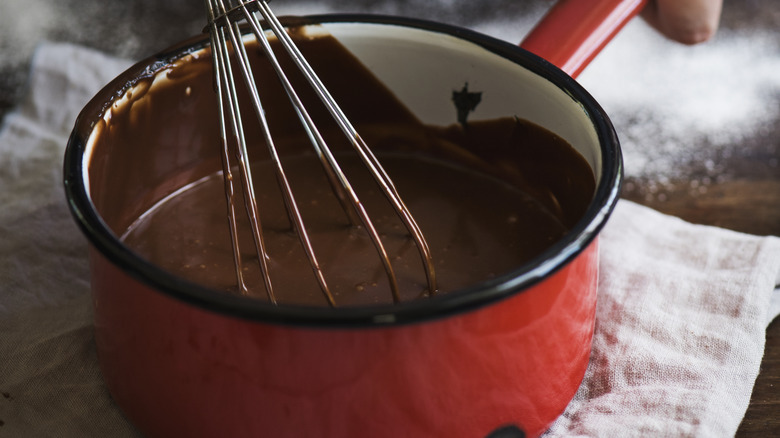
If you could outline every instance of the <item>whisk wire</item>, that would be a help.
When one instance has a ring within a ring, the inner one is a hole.
[[[399,286],[390,258],[374,225],[358,197],[309,114],[277,59],[261,23],[261,18],[268,25],[351,143],[415,241],[423,261],[430,295],[436,293],[436,282],[429,248],[419,227],[404,204],[388,175],[303,56],[265,1],[251,0],[206,0],[209,9],[210,29],[215,60],[216,81],[220,105],[227,104],[232,121],[233,133],[238,143],[237,159],[256,245],[269,298],[275,303],[266,260],[268,256],[265,251],[251,176],[248,154],[239,109],[229,54],[227,32],[236,62],[247,89],[271,157],[291,222],[302,244],[322,290],[331,306],[335,306],[335,300],[327,284],[317,259],[273,140],[243,40],[239,22],[243,20],[247,22],[282,84],[319,158],[333,188],[351,222],[356,225],[356,218],[368,233],[382,261],[395,303],[400,301]],[[226,131],[224,110],[220,109],[223,139]],[[225,168],[226,186],[233,181],[230,169]],[[232,234],[235,227],[235,214],[229,212]],[[234,248],[234,259],[240,266],[240,252]],[[231,186],[225,190],[231,197]],[[238,267],[239,282],[243,281]]]
[[[400,294],[397,279],[389,256],[375,227],[358,196],[327,145],[319,130],[306,109],[273,52],[257,17],[251,15],[248,9],[243,8],[257,39],[261,42],[264,52],[273,66],[276,73],[283,85],[288,96],[292,103],[301,122],[310,136],[314,147],[326,173],[335,177],[336,181],[331,182],[334,187],[352,202],[341,204],[347,213],[353,212],[364,227],[379,254],[387,275],[394,301],[400,302]],[[278,29],[283,36],[289,38],[283,29]]]
[[[287,33],[284,27],[265,1],[257,1],[258,11],[269,25],[298,68],[303,72],[304,76],[337,123],[341,130],[350,140],[354,149],[371,172],[376,181],[401,218],[410,234],[415,241],[423,261],[430,293],[435,293],[437,289],[433,265],[429,247],[419,226],[411,215],[391,179],[376,157],[359,134],[314,70]]]
[[[237,242],[237,220],[235,214],[235,192],[233,184],[232,164],[226,146],[228,141],[226,120],[230,120],[232,134],[238,145],[235,151],[240,177],[243,187],[244,204],[253,230],[252,234],[267,295],[270,302],[277,304],[268,269],[268,257],[264,242],[253,184],[251,169],[248,165],[248,152],[238,104],[234,78],[225,39],[225,27],[217,27],[216,22],[212,21],[211,37],[213,50],[214,68],[216,75],[215,87],[217,88],[217,94],[220,119],[221,140],[223,144],[223,170],[228,197],[229,225],[233,242]],[[233,245],[233,254],[240,290],[244,295],[248,292],[243,276],[240,249],[237,245]],[[210,15],[215,17],[214,8],[224,5],[208,3]],[[225,107],[229,113],[226,118]]]
[[[336,301],[331,292],[315,254],[296,201],[285,173],[266,118],[264,109],[258,93],[257,86],[242,39],[241,33],[238,22],[228,22],[218,29],[225,42],[222,46],[222,51],[227,51],[227,45],[224,36],[226,30],[233,48],[234,58],[246,85],[250,92],[251,101],[262,130],[282,193],[288,215],[303,247],[319,285],[325,295],[329,305],[334,306]],[[262,232],[259,226],[259,220],[254,193],[254,188],[250,185],[245,184],[245,190],[248,194],[248,200],[252,204],[253,212],[248,212],[253,223],[253,233],[256,242],[262,242]],[[251,180],[251,173],[245,139],[241,128],[239,139],[240,148],[242,152],[239,156],[239,167],[242,171],[242,175]],[[267,268],[262,272],[268,289],[270,279],[266,262],[267,254],[263,249],[260,257]],[[231,89],[233,96],[232,100],[236,106],[236,112],[230,115],[240,119],[237,104],[235,83]],[[233,75],[228,63],[227,75],[229,81],[233,82]],[[220,0],[215,0],[224,9],[224,3]],[[222,15],[226,21],[228,16]]]

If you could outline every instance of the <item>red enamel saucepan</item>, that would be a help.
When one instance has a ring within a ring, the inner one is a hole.
[[[144,435],[156,437],[512,437],[540,435],[562,413],[582,381],[589,358],[594,322],[598,268],[598,236],[618,198],[622,167],[618,140],[607,116],[589,94],[572,79],[646,2],[639,0],[570,0],[559,2],[519,47],[453,26],[395,17],[340,15],[311,17],[359,58],[423,121],[434,123],[453,118],[450,101],[438,108],[425,94],[452,91],[454,85],[479,83],[484,95],[503,96],[495,103],[486,98],[479,108],[487,118],[513,114],[543,126],[568,141],[586,159],[596,178],[596,190],[588,209],[568,234],[526,265],[490,281],[429,299],[368,308],[317,308],[285,306],[214,291],[173,276],[136,255],[117,238],[134,208],[177,189],[147,182],[195,170],[199,156],[191,144],[201,126],[172,126],[141,99],[175,70],[170,66],[207,54],[205,35],[136,64],[104,88],[83,110],[71,136],[65,158],[65,189],[74,217],[89,240],[97,349],[104,377],[115,402]],[[158,145],[132,144],[132,137],[123,139],[124,151],[117,145],[98,144],[96,137],[112,129],[111,115],[130,110],[137,119],[160,125]],[[412,84],[392,66],[405,63],[419,66],[422,85]],[[149,159],[135,160],[133,154],[147,154]]]

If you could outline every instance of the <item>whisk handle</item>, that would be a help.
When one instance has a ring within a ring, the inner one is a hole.
[[[624,25],[640,12],[648,0],[559,0],[536,25],[520,44],[521,47],[546,59],[573,77],[577,76],[615,35],[622,29]]]

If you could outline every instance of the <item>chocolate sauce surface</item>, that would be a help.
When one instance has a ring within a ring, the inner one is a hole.
[[[297,33],[299,46],[384,166],[429,243],[439,285],[437,293],[447,293],[517,269],[561,238],[580,219],[593,195],[595,183],[589,165],[564,140],[538,126],[513,117],[441,127],[426,126],[415,118],[377,79],[331,36],[311,37]],[[239,293],[227,216],[227,209],[209,52],[205,49],[179,60],[160,73],[166,80],[151,85],[151,77],[138,82],[97,128],[90,173],[92,200],[110,227],[134,252],[171,273],[226,293]],[[261,54],[252,50],[260,91],[284,166],[323,272],[339,307],[393,302],[388,280],[375,249],[363,227],[350,224],[281,89],[276,83]],[[280,304],[328,305],[286,212],[265,144],[256,126],[246,123],[259,213],[268,252],[269,275]],[[301,94],[383,239],[399,281],[402,302],[428,295],[424,268],[415,244],[363,165],[313,96]],[[242,268],[250,297],[267,298],[239,188],[236,184]],[[244,107],[245,120],[253,117],[251,108]],[[306,88],[294,77],[297,89]]]

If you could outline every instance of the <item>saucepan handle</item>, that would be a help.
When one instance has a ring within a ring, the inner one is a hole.
[[[520,44],[521,47],[546,59],[573,77],[577,76],[626,23],[640,12],[648,0],[559,0],[548,12]]]

